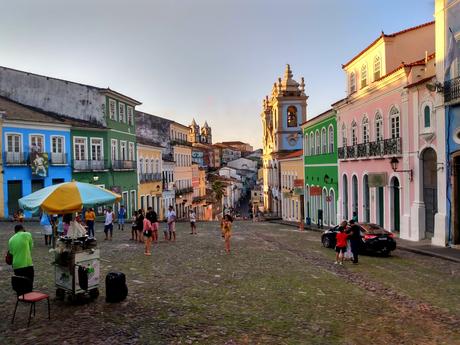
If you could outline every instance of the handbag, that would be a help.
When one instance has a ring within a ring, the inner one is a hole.
[[[5,261],[7,265],[12,265],[13,261],[13,256],[8,250],[5,256]]]

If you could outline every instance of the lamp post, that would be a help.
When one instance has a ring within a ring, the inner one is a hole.
[[[391,166],[393,171],[396,172],[408,172],[409,174],[409,180],[412,181],[413,179],[413,171],[412,169],[404,170],[397,170],[399,162],[400,161],[396,158],[398,157],[392,157],[390,161]]]

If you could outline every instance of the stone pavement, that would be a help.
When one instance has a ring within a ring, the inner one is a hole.
[[[431,256],[450,261],[460,263],[460,248],[442,247],[432,245],[430,240],[424,240],[416,242],[397,238],[397,245],[398,249],[404,250],[423,255]],[[299,223],[289,221],[278,220],[270,222],[299,228]],[[305,223],[304,228],[306,230],[321,232],[330,227],[325,226],[322,230],[316,226],[314,225],[307,226]]]

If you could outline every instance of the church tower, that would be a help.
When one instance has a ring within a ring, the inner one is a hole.
[[[212,144],[212,135],[211,128],[208,124],[206,120],[205,122],[201,129],[201,142],[207,144]]]
[[[200,141],[200,132],[199,127],[193,118],[191,125],[188,127],[190,128],[189,133],[189,141],[192,143],[199,143]]]
[[[289,65],[287,63],[283,78],[278,78],[278,81],[273,84],[271,95],[265,97],[261,114],[263,129],[263,154],[264,206],[265,210],[281,216],[281,189],[278,158],[284,154],[294,151],[302,149],[303,145],[301,128],[301,124],[306,121],[307,107],[307,97],[305,93],[305,85],[303,76],[300,83],[293,79],[293,74]]]

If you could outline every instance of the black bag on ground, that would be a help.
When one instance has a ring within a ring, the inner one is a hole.
[[[111,272],[107,274],[105,284],[106,282],[106,302],[121,302],[127,297],[128,291],[125,274],[121,272]]]

